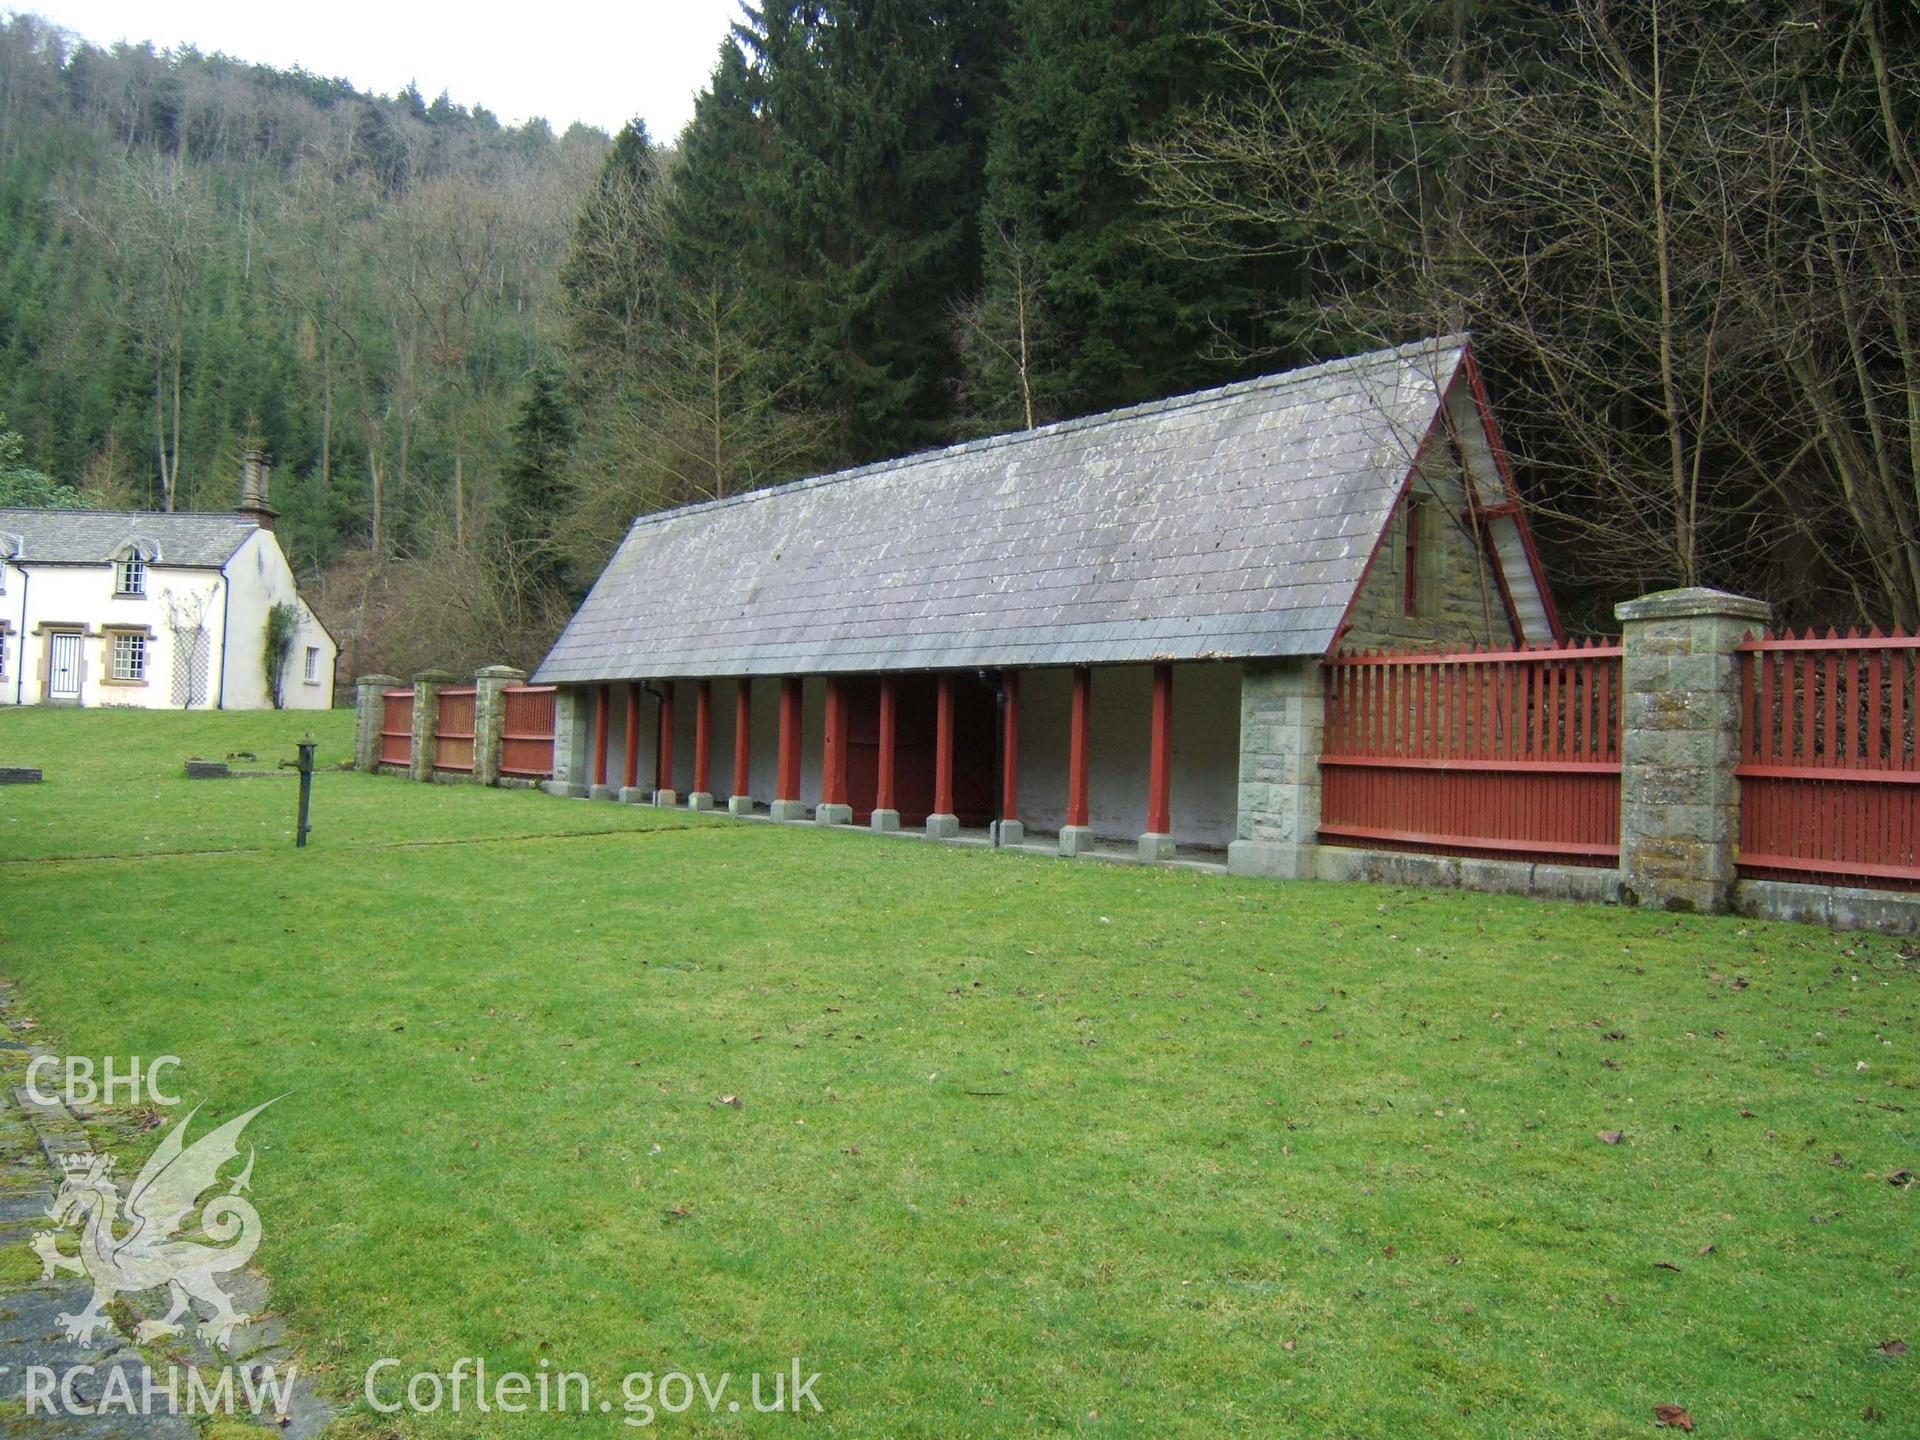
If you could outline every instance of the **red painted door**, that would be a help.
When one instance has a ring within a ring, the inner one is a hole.
[[[992,690],[969,671],[955,676],[955,807],[963,826],[984,827],[993,820],[997,780],[996,757],[997,708]],[[895,796],[903,827],[923,826],[934,799],[937,679],[929,675],[907,675],[895,678],[897,721]],[[874,677],[853,677],[843,682],[848,710],[848,800],[856,825],[869,822],[877,790],[879,683]]]

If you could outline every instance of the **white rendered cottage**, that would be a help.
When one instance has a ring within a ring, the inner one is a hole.
[[[298,592],[294,574],[271,529],[275,513],[265,503],[265,464],[250,457],[242,506],[234,513],[173,513],[0,508],[0,703],[181,709],[260,709],[273,705],[265,658],[269,609],[291,603],[298,615],[280,679],[284,707],[321,710],[332,703],[337,644]]]

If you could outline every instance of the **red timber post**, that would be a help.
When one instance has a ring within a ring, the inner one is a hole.
[[[693,789],[687,800],[689,809],[699,811],[713,809],[710,780],[712,684],[711,679],[701,679],[696,684]]]
[[[629,681],[626,688],[626,723],[625,728],[623,778],[621,800],[634,800],[638,782],[638,759],[640,724],[641,686],[639,681]]]
[[[1089,822],[1089,788],[1088,784],[1091,694],[1091,670],[1085,666],[1073,669],[1070,730],[1067,820],[1059,835],[1059,851],[1062,856],[1076,856],[1092,848],[1093,837]]]
[[[939,675],[937,683],[934,811],[927,818],[925,832],[929,839],[950,838],[958,833],[959,823],[954,807],[955,678],[951,673]]]
[[[878,709],[877,763],[875,805],[870,818],[870,827],[877,831],[891,832],[899,830],[900,820],[895,797],[897,738],[897,703],[894,679],[884,675],[880,681]]]
[[[751,744],[751,679],[743,676],[736,683],[734,742],[734,770],[732,790],[728,805],[730,814],[743,815],[753,812],[750,790]]]
[[[805,809],[799,797],[802,708],[802,682],[799,676],[788,676],[781,679],[779,715],[777,794],[771,808],[772,819],[781,820],[800,820],[805,818]]]
[[[609,798],[608,775],[610,737],[611,685],[603,683],[596,687],[595,700],[595,739],[593,781],[593,798]]]
[[[1165,663],[1154,665],[1152,671],[1151,728],[1147,832],[1138,838],[1138,855],[1142,861],[1168,860],[1175,854],[1171,831],[1172,667]]]
[[[850,823],[852,812],[848,799],[848,709],[845,682],[836,676],[827,679],[822,772],[822,797],[814,817],[817,824],[833,825]]]
[[[1019,720],[1020,672],[1009,670],[1002,674],[1001,798],[996,829],[996,841],[1000,846],[1021,845],[1024,841],[1024,827],[1020,819],[1018,787],[1019,769]]]
[[[660,710],[654,804],[671,808],[678,803],[678,793],[672,788],[674,737],[674,707],[676,695],[674,681],[663,681],[660,688]]]

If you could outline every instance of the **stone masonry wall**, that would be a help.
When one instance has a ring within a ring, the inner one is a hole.
[[[1321,736],[1324,723],[1324,690],[1320,663],[1312,658],[1247,663],[1243,668],[1241,694],[1240,774],[1236,839],[1229,845],[1229,866],[1235,873],[1283,876],[1310,876],[1319,817]]]
[[[1430,607],[1414,617],[1404,614],[1407,525],[1407,500],[1395,510],[1374,563],[1354,603],[1343,649],[1464,644],[1508,643],[1513,638],[1497,580],[1482,548],[1472,543],[1455,518],[1465,515],[1465,497],[1458,470],[1452,463],[1424,463],[1411,494],[1431,494],[1423,519],[1419,549],[1429,553],[1435,568]]]

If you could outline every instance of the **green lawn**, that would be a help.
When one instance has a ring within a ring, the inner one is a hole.
[[[254,1124],[263,1265],[307,1359],[350,1402],[370,1361],[585,1371],[610,1396],[626,1371],[821,1371],[808,1433],[860,1436],[1626,1436],[1653,1433],[1655,1404],[1685,1404],[1706,1436],[1800,1437],[1920,1434],[1920,1355],[1888,1356],[1881,1341],[1920,1342],[1920,1193],[1886,1178],[1920,1166],[1920,965],[1900,943],[1800,928],[1391,889],[1243,882],[335,773],[317,778],[314,845],[292,849],[292,781],[185,782],[188,753],[288,756],[308,717],[0,712],[0,762],[43,764],[46,785],[0,789],[0,961],[51,1045],[78,1055],[182,1055],[179,1088],[221,1118],[290,1091]],[[618,1435],[621,1416],[380,1418],[361,1408],[347,1423],[367,1435]],[[675,1434],[772,1433],[795,1420],[703,1411],[658,1422]],[[350,716],[319,717],[322,759],[348,752]]]

